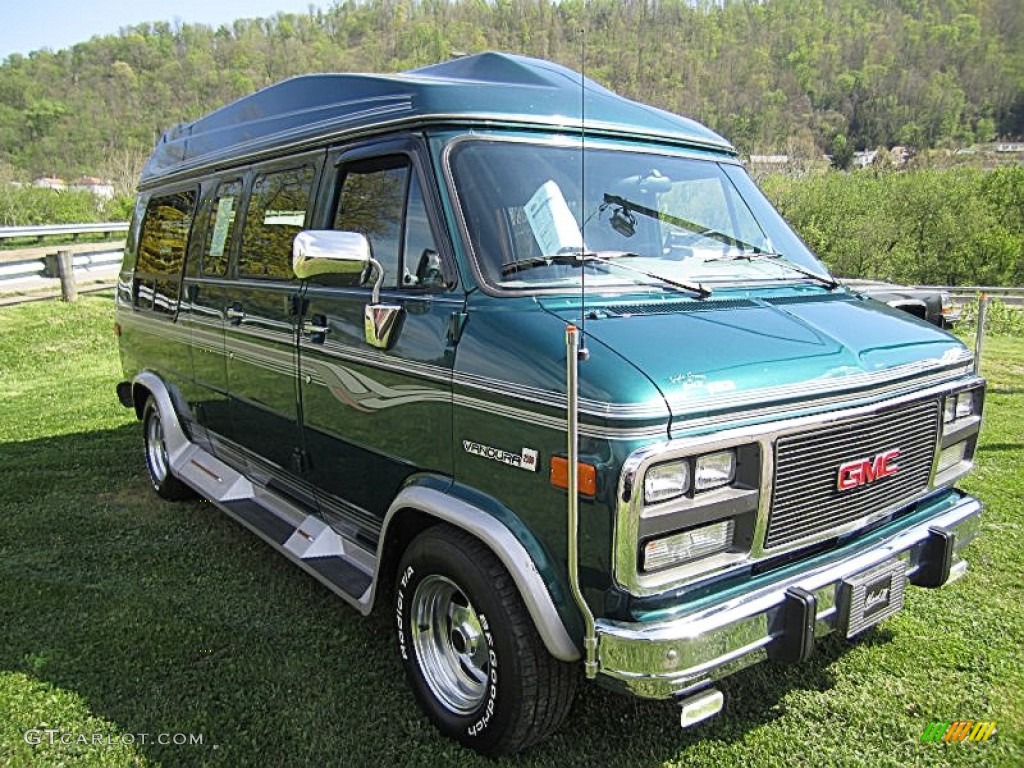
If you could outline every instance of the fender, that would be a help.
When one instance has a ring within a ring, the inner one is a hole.
[[[466,531],[486,544],[499,559],[512,577],[543,642],[553,656],[565,662],[577,661],[581,656],[566,627],[552,599],[547,586],[528,551],[509,529],[492,515],[469,503],[436,489],[422,486],[407,486],[395,497],[386,514],[377,550],[377,567],[372,589],[376,591],[388,528],[398,512],[405,509],[413,509]]]
[[[193,445],[179,417],[175,402],[175,395],[165,381],[157,374],[148,369],[137,374],[132,381],[132,396],[135,413],[140,420],[146,399],[137,397],[136,392],[139,387],[146,389],[154,399],[164,426],[164,440],[168,453],[168,461],[174,466],[178,456]],[[175,428],[167,428],[171,425]]]

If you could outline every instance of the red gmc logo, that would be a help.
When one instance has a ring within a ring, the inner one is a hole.
[[[846,491],[872,482],[878,479],[896,474],[899,469],[896,461],[900,453],[900,449],[893,449],[879,454],[872,459],[857,460],[845,463],[839,467],[837,487],[839,491]]]

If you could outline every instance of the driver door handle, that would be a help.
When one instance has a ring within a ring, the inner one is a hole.
[[[302,324],[302,333],[305,335],[315,335],[320,334],[320,335],[328,333],[330,330],[329,326],[317,324],[312,321],[304,321]]]
[[[237,303],[226,308],[225,313],[226,318],[234,325],[239,325],[245,317],[246,315],[245,311]]]

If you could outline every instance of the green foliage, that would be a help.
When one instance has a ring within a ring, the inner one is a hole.
[[[119,221],[129,221],[132,217],[135,201],[131,195],[118,195],[102,203],[101,209],[102,213],[102,220],[110,222]]]
[[[808,244],[837,275],[922,284],[965,285],[1024,285],[1024,167],[1016,166],[989,172],[974,168],[922,169],[904,172],[869,170],[798,177],[770,176],[761,181],[767,193]]]
[[[853,159],[854,153],[854,148],[848,141],[845,135],[841,133],[835,136],[831,145],[832,162],[834,167],[841,170],[845,170],[849,168]]]
[[[43,188],[0,185],[0,226],[25,226],[32,225],[97,222],[103,220],[105,204],[91,192],[81,190],[56,191]],[[117,214],[116,220],[127,220],[128,216],[120,213],[121,207],[115,206],[110,211]],[[127,211],[131,211],[130,202]]]
[[[747,152],[785,151],[792,137],[810,137],[821,155],[842,138],[842,153],[905,142],[921,148],[1024,135],[1024,5],[1017,0],[827,0],[667,0],[655,3],[644,0],[449,0],[349,0],[303,14],[279,14],[269,19],[242,19],[215,29],[201,25],[142,24],[59,51],[10,56],[0,64],[0,157],[28,173],[95,174],[115,152],[146,153],[164,130],[285,77],[311,71],[397,71],[440,61],[457,51],[505,50],[551,59],[580,70],[621,93],[704,121]]]
[[[985,322],[985,329],[986,335],[1024,337],[1024,309],[1014,308],[996,298],[989,301],[986,311]],[[961,317],[958,327],[968,331],[976,330],[978,315],[978,305],[977,301],[966,302],[961,311]]]

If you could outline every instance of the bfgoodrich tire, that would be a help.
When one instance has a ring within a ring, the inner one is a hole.
[[[562,723],[570,708],[578,674],[574,666],[551,657],[541,640],[510,575],[487,546],[465,532],[444,524],[425,530],[408,547],[401,561],[394,589],[399,653],[410,687],[420,705],[440,731],[482,754],[494,756],[521,751],[546,738]]]
[[[159,409],[154,399],[149,397],[144,407],[142,420],[145,458],[151,484],[158,495],[169,500],[181,500],[196,496],[191,488],[183,483],[172,474],[168,457],[162,420]]]

